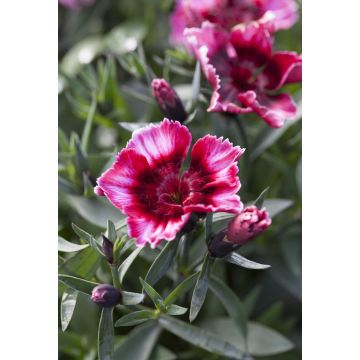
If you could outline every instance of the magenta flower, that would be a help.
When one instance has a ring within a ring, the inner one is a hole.
[[[165,79],[153,79],[151,84],[152,90],[152,94],[157,102],[165,117],[167,117],[173,120],[178,120],[181,124],[186,120],[187,116],[186,112],[182,103],[177,93],[176,92]]]
[[[183,33],[185,28],[201,27],[202,22],[207,21],[218,25],[228,30],[235,25],[242,23],[246,24],[250,22],[259,20],[270,13],[273,19],[272,24],[273,30],[288,29],[298,20],[297,9],[297,3],[293,0],[195,0],[177,0],[175,9],[170,19],[171,33],[171,41],[174,43],[184,43],[184,38]]]
[[[242,114],[254,112],[272,127],[276,128],[282,126],[285,120],[295,118],[297,111],[296,105],[289,94],[277,92],[285,84],[300,82],[302,78],[302,57],[295,52],[285,51],[272,52],[273,38],[268,29],[269,23],[265,21],[263,23],[253,22],[247,25],[239,25],[233,28],[230,33],[207,21],[199,28],[186,29],[185,34],[189,45],[200,62],[205,76],[211,85],[213,90],[208,111],[213,112],[224,112],[234,114]]]
[[[96,0],[58,0],[59,4],[72,10],[79,10],[84,7],[92,5],[95,1]]]
[[[235,216],[228,226],[226,233],[226,240],[231,243],[239,245],[243,245],[267,229],[271,224],[271,220],[267,212],[264,208],[260,210],[254,205],[246,208],[239,214]]]
[[[153,249],[163,240],[173,240],[177,234],[187,222],[192,212],[215,212],[219,211],[237,213],[241,211],[242,205],[239,198],[236,194],[240,188],[238,173],[237,161],[245,150],[238,146],[234,146],[227,140],[208,135],[198,140],[192,148],[189,168],[180,177],[180,169],[187,155],[191,141],[191,135],[188,129],[176,121],[171,121],[165,118],[159,125],[150,125],[134,132],[125,149],[119,152],[112,167],[102,174],[97,181],[98,187],[94,190],[98,194],[104,194],[110,202],[127,216],[127,220],[129,236],[135,238],[138,246],[143,246],[148,242]]]

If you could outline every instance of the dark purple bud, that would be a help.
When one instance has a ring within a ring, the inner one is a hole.
[[[102,251],[105,257],[110,264],[113,264],[114,260],[113,251],[113,244],[106,236],[102,235]]]
[[[225,229],[216,234],[211,237],[208,243],[208,249],[211,256],[220,258],[225,257],[225,256],[239,248],[239,246],[230,242],[226,239],[226,229]]]
[[[91,300],[95,303],[102,307],[112,307],[120,303],[122,297],[120,291],[108,284],[103,284],[96,286],[92,291]]]
[[[152,89],[152,93],[158,104],[165,116],[172,120],[178,120],[181,124],[186,120],[187,114],[181,101],[178,95],[175,91],[165,79],[154,79],[151,85]]]

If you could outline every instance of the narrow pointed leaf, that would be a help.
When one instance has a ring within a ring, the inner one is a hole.
[[[99,246],[96,241],[94,237],[90,234],[85,231],[76,225],[77,224],[72,223],[72,227],[75,233],[82,239],[88,242],[88,244],[94,248],[94,249],[99,250]]]
[[[99,324],[98,339],[98,354],[99,360],[112,360],[114,351],[114,338],[113,315],[113,308],[103,308],[102,311],[100,320]]]
[[[220,301],[229,315],[232,319],[241,332],[244,338],[247,339],[247,324],[248,318],[245,306],[239,299],[237,295],[224,283],[218,278],[214,276],[212,276],[209,282],[210,289],[214,294]]]
[[[62,331],[66,330],[70,322],[73,315],[76,304],[77,299],[78,291],[75,290],[71,288],[67,288],[64,292],[62,296],[60,313],[61,317],[61,323]]]
[[[235,252],[233,252],[224,257],[227,262],[234,264],[248,269],[259,270],[266,269],[272,266],[268,265],[257,263],[253,261],[249,260]]]
[[[154,285],[166,274],[170,267],[172,263],[176,253],[178,247],[179,241],[178,236],[176,239],[167,243],[160,253],[156,258],[152,264],[144,280],[150,285]]]
[[[146,321],[150,319],[154,319],[155,315],[153,310],[143,310],[139,311],[136,311],[126,315],[117,320],[115,324],[115,327],[126,326],[130,326],[137,325]]]
[[[107,236],[112,243],[115,243],[117,236],[117,235],[114,223],[110,220],[108,220],[107,227]]]
[[[186,323],[177,319],[165,315],[161,315],[159,319],[159,323],[164,329],[188,342],[205,350],[219,355],[228,357],[234,359],[242,359],[243,353],[233,345],[225,341],[221,340],[216,336],[205,330]]]
[[[143,288],[147,294],[151,299],[155,305],[158,309],[162,309],[164,306],[164,302],[161,296],[152,286],[147,283],[141,278],[140,277],[140,281],[143,287]]]
[[[75,244],[68,241],[59,236],[58,237],[58,251],[65,252],[76,252],[84,249],[85,248],[89,246],[88,244],[84,244],[80,245],[81,244]]]
[[[181,283],[165,298],[164,303],[166,306],[170,305],[176,301],[179,297],[187,292],[195,284],[195,280],[199,277],[199,272],[193,274],[187,278]]]
[[[170,305],[166,312],[169,315],[174,315],[172,316],[182,315],[186,313],[188,309],[184,307],[176,305],[172,304],[174,305]]]
[[[293,201],[288,199],[269,199],[264,201],[264,206],[269,214],[270,217],[272,218],[279,214],[293,205]]]
[[[133,262],[139,254],[141,252],[142,248],[136,248],[122,263],[119,267],[118,271],[120,280],[120,283],[122,283],[125,275]]]
[[[205,300],[208,288],[208,278],[210,267],[209,253],[205,257],[200,274],[196,283],[192,297],[190,309],[190,314],[189,318],[190,322],[194,321],[198,314]]]
[[[141,303],[144,299],[144,294],[140,293],[136,293],[124,291],[121,291],[122,297],[122,303],[125,305],[136,305]]]
[[[267,193],[270,187],[266,187],[268,188],[265,188],[254,202],[254,206],[255,205],[259,208],[261,209],[263,206],[264,201]]]
[[[199,60],[196,64],[194,75],[192,83],[192,108],[193,108],[197,105],[200,91],[201,74],[201,70],[200,63]]]
[[[79,278],[72,276],[60,274],[58,277],[59,281],[60,281],[73,289],[81,292],[88,295],[91,295],[93,288],[100,284],[93,282],[92,282]]]

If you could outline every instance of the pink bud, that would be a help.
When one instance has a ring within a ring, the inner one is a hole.
[[[178,120],[181,124],[186,120],[187,116],[186,112],[180,99],[178,95],[175,91],[165,79],[154,79],[151,84],[152,88],[152,93],[164,115],[171,120]]]
[[[92,290],[91,300],[95,303],[102,307],[112,307],[120,303],[122,297],[120,291],[115,288],[111,285],[107,284],[101,284],[97,286]]]
[[[250,240],[257,236],[268,228],[271,224],[271,220],[265,208],[263,208],[260,210],[254,205],[246,208],[239,214],[235,216],[228,226],[226,233],[227,242],[228,241],[234,244],[241,245],[245,244]]]

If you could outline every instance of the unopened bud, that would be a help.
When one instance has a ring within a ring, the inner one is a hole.
[[[246,208],[240,213],[234,217],[228,225],[227,228],[212,236],[208,243],[208,249],[211,255],[215,257],[224,257],[257,236],[268,228],[272,224],[268,214],[264,208],[260,210],[255,206],[251,206]]]
[[[158,104],[165,116],[172,120],[178,120],[181,124],[186,120],[187,116],[186,112],[182,103],[178,95],[175,91],[165,79],[154,79],[151,84],[152,89],[152,93]]]
[[[96,286],[92,291],[91,300],[95,303],[102,307],[112,307],[120,303],[122,297],[120,291],[108,284],[103,284]]]
[[[113,264],[114,258],[113,253],[113,249],[114,245],[113,244],[106,236],[102,235],[102,251],[105,257],[110,264]]]
[[[271,220],[265,208],[259,209],[254,205],[246,208],[239,214],[232,219],[228,226],[226,233],[226,237],[229,242],[239,245],[243,245],[267,229],[271,225]]]

